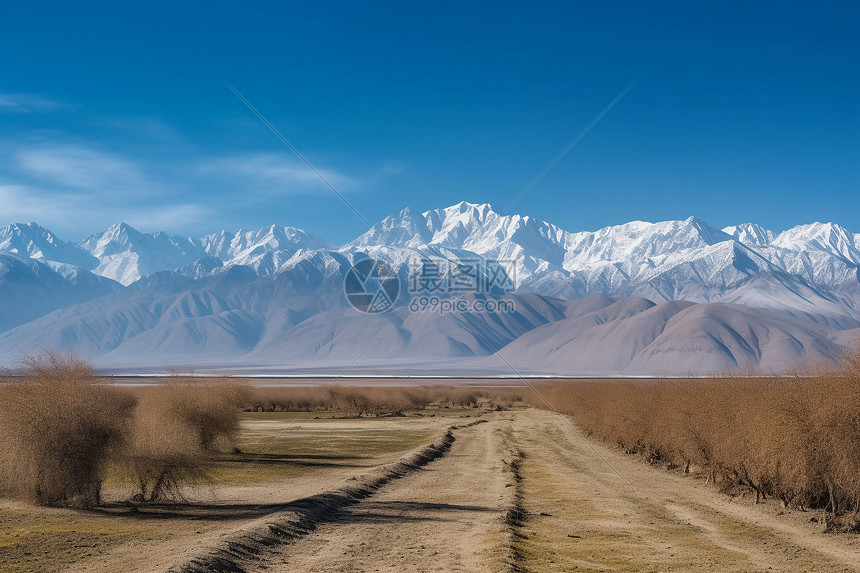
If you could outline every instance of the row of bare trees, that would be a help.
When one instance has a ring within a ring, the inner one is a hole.
[[[538,389],[554,408],[573,417],[582,429],[630,453],[642,455],[650,462],[663,464],[689,472],[699,472],[725,489],[748,488],[759,498],[770,497],[800,508],[826,508],[830,526],[841,529],[856,528],[860,522],[860,353],[844,357],[843,366],[802,373],[790,378],[719,378],[707,380],[614,380],[543,384]],[[537,407],[548,407],[541,400],[534,400]]]
[[[246,409],[257,411],[281,411],[328,410],[336,411],[347,417],[376,416],[397,416],[426,409],[431,404],[437,407],[461,408],[492,407],[499,405],[509,407],[520,400],[523,392],[506,389],[478,388],[447,386],[415,387],[333,387],[326,389],[315,387],[281,387],[256,387],[249,395]]]

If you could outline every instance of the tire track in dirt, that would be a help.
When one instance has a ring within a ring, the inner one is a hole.
[[[712,571],[740,572],[761,571],[860,571],[860,544],[855,536],[826,535],[808,521],[811,514],[780,515],[781,507],[754,505],[748,500],[733,500],[700,480],[653,467],[591,439],[587,445],[575,429],[550,412],[530,410],[519,414],[515,446],[526,453],[521,468],[526,520],[516,544],[529,571]]]
[[[512,573],[528,573],[525,564],[525,556],[521,548],[520,540],[524,537],[520,530],[526,525],[527,513],[524,504],[523,478],[521,468],[524,456],[522,451],[518,450],[514,458],[508,465],[511,475],[514,481],[514,492],[510,507],[505,515],[505,522],[509,526],[511,539],[510,544],[510,566]]]
[[[392,466],[384,467],[356,480],[356,484],[289,503],[280,511],[264,518],[236,533],[229,539],[191,559],[183,565],[169,569],[174,572],[191,573],[214,572],[243,572],[280,546],[297,541],[311,533],[321,525],[334,519],[342,512],[374,495],[387,484],[405,477],[448,453],[455,440],[454,431],[483,423],[484,419],[462,426],[451,426],[439,440],[418,450]]]
[[[273,549],[258,564],[260,571],[355,572],[449,572],[512,571],[511,531],[506,519],[515,503],[516,484],[511,468],[516,465],[517,454],[507,441],[512,419],[496,414],[487,423],[457,430],[455,441],[447,454],[433,463],[383,488],[373,497],[346,509],[300,541]]]
[[[551,412],[530,409],[489,414],[476,425],[450,428],[443,440],[417,454],[422,458],[403,461],[350,487],[296,502],[288,512],[278,512],[191,563],[183,570],[198,571],[418,572],[501,571],[540,573],[552,571],[683,571],[687,572],[860,571],[860,536],[828,535],[808,520],[815,513],[785,512],[773,505],[753,506],[750,500],[732,499],[699,480],[655,468],[599,442],[582,438],[574,427]]]

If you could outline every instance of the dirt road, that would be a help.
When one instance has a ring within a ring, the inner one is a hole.
[[[453,445],[445,456],[383,487],[378,493],[338,513],[310,533],[273,548],[242,566],[249,571],[367,572],[392,571],[854,571],[860,569],[860,542],[853,536],[823,534],[821,525],[810,521],[819,514],[784,510],[774,505],[753,505],[751,499],[732,499],[699,480],[665,472],[597,443],[584,441],[574,428],[552,413],[528,410],[491,414],[488,422],[456,431]]]
[[[860,569],[860,544],[855,536],[823,534],[823,525],[809,521],[822,519],[821,514],[786,510],[775,504],[754,505],[752,499],[732,499],[700,480],[648,466],[640,460],[591,440],[585,442],[572,426],[547,412],[527,411],[514,422],[517,446],[527,453],[522,467],[524,507],[528,515],[519,544],[528,571],[828,571],[855,571]]]
[[[511,548],[509,532],[503,518],[513,502],[513,477],[507,463],[516,455],[501,434],[507,423],[495,421],[456,430],[456,441],[446,456],[388,486],[370,499],[342,512],[331,522],[321,527],[301,541],[270,554],[263,564],[267,571],[401,572],[505,570]]]
[[[657,468],[591,439],[583,439],[569,421],[550,412],[528,409],[484,413],[476,424],[474,409],[415,417],[350,420],[309,420],[293,428],[280,453],[287,460],[262,467],[251,481],[218,485],[214,500],[131,511],[121,506],[93,512],[33,507],[17,502],[0,505],[0,571],[73,571],[79,573],[104,573],[116,571],[381,572],[491,572],[610,571],[831,572],[860,570],[860,535],[825,534],[821,512],[800,512],[768,502],[755,506],[751,497],[730,498],[702,480]],[[244,433],[252,441],[283,433],[277,425],[260,434],[274,420],[250,422]]]

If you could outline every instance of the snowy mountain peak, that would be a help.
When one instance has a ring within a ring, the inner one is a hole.
[[[94,234],[82,240],[79,244],[81,247],[97,257],[113,254],[124,251],[136,242],[140,243],[142,239],[142,234],[126,223],[118,223],[111,226],[103,232]]]
[[[732,237],[720,230],[713,227],[703,220],[692,215],[683,222],[687,224],[695,231],[702,240],[711,245],[732,239]]]
[[[675,260],[683,253],[700,250],[726,241],[731,241],[732,237],[712,227],[700,219],[693,217],[680,221],[666,221],[655,223],[635,221],[621,225],[606,227],[593,232],[582,232],[569,235],[566,247],[567,252],[565,266],[567,270],[580,269],[594,264],[611,262],[626,263],[637,266],[644,265],[655,268],[668,261]]]
[[[416,247],[429,244],[433,238],[433,234],[428,226],[425,214],[419,213],[407,207],[398,213],[387,217],[375,224],[372,228],[346,246],[364,247],[380,245],[411,247]]]
[[[725,227],[722,231],[744,245],[756,247],[765,247],[771,244],[775,236],[773,232],[755,223],[743,223],[739,225]]]
[[[227,254],[234,238],[235,234],[225,230],[222,230],[215,233],[205,236],[200,239],[201,248],[210,256],[221,258],[223,259]]]
[[[499,215],[490,204],[475,204],[462,202],[456,205],[423,213],[428,228],[433,235],[431,243],[449,248],[468,249],[482,254],[507,250],[504,245],[511,243],[522,246],[531,245],[537,248],[543,248],[548,240],[554,247],[563,243],[565,233],[554,225],[531,218],[518,215]]]
[[[855,236],[845,228],[837,224],[816,222],[809,224],[796,226],[781,233],[773,240],[772,245],[786,249],[795,250],[808,250],[819,251],[839,257],[856,265],[860,265],[860,251],[857,247]]]
[[[408,208],[394,215],[387,217],[357,239],[346,245],[346,249],[378,246],[467,250],[485,256],[515,258],[519,255],[528,254],[543,258],[551,255],[559,264],[564,253],[560,253],[566,233],[558,227],[533,218],[516,215],[503,216],[494,211],[491,205],[462,202],[451,206],[419,213]]]
[[[150,234],[142,233],[126,223],[120,223],[110,226],[106,231],[92,235],[80,242],[79,246],[99,260],[99,265],[94,269],[94,273],[114,280],[124,285],[129,285],[144,276],[164,270],[173,270],[205,256],[203,249],[196,241],[160,232]]]
[[[485,221],[492,218],[498,218],[502,216],[496,213],[490,204],[478,204],[461,201],[460,203],[444,208],[428,211],[422,214],[426,217],[430,216],[434,214],[439,218],[449,220],[454,220],[466,223],[478,221]]]
[[[226,262],[233,260],[238,264],[248,264],[250,258],[269,252],[279,252],[291,254],[303,249],[314,250],[332,248],[330,244],[320,237],[293,227],[273,225],[253,230],[240,230],[235,234],[223,231],[204,237],[199,241],[208,255],[220,258]]]
[[[461,201],[461,202],[443,209],[444,210],[451,213],[457,212],[462,213],[467,213],[476,212],[485,214],[491,211],[495,212],[489,203],[473,203],[465,201]]]
[[[28,224],[20,223],[14,223],[0,229],[0,250],[25,255],[35,259],[45,259],[41,248],[42,245],[56,245],[62,242],[50,231],[40,226],[35,221]]]
[[[51,231],[32,222],[28,224],[16,223],[0,229],[0,252],[6,252],[18,254],[36,260],[45,262],[49,261],[73,265],[91,269],[97,265],[98,261],[76,245],[63,241]]]

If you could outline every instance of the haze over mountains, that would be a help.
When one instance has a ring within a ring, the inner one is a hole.
[[[459,204],[422,213],[406,209],[381,221],[353,241],[339,247],[297,228],[276,226],[186,238],[160,233],[144,234],[122,223],[75,243],[65,241],[34,223],[0,227],[0,364],[10,365],[24,354],[47,348],[74,351],[103,368],[127,371],[184,367],[274,372],[313,370],[337,373],[355,360],[353,371],[492,373],[648,375],[702,374],[748,368],[782,372],[791,364],[819,362],[860,339],[860,236],[832,223],[810,223],[776,234],[750,222],[719,230],[696,218],[656,223],[632,222],[591,232],[572,232],[527,216],[498,214],[490,205]],[[486,261],[501,261],[517,288],[514,293],[408,293],[409,275],[426,259],[481,266]],[[385,260],[398,272],[402,292],[391,312],[369,315],[350,308],[343,294],[343,278],[354,261],[369,257]],[[413,312],[409,298],[423,294],[509,301],[514,312]]]

